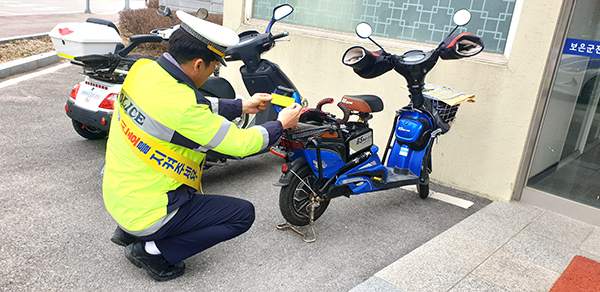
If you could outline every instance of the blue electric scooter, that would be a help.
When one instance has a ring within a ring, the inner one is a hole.
[[[474,56],[483,50],[483,43],[477,36],[467,33],[452,35],[457,28],[468,23],[472,15],[466,10],[460,10],[453,16],[456,27],[436,49],[430,51],[412,50],[400,55],[389,54],[371,38],[372,27],[366,23],[357,24],[356,32],[359,37],[369,39],[379,47],[381,51],[371,52],[359,46],[348,49],[343,57],[343,63],[353,68],[358,75],[364,78],[374,78],[393,69],[405,78],[408,84],[410,103],[397,111],[391,132],[382,159],[378,155],[379,148],[373,144],[373,132],[368,123],[374,113],[382,111],[384,107],[382,100],[376,95],[345,95],[337,105],[345,115],[341,119],[321,110],[323,106],[334,101],[330,98],[320,101],[314,109],[305,110],[301,116],[298,129],[286,130],[282,136],[280,145],[270,151],[287,160],[282,167],[283,174],[276,185],[281,186],[279,202],[280,210],[287,222],[279,225],[279,229],[291,228],[304,236],[305,241],[315,241],[293,227],[308,225],[314,236],[313,222],[322,215],[333,198],[389,189],[409,185],[416,185],[420,198],[427,198],[429,194],[429,175],[432,169],[431,154],[433,142],[438,136],[448,132],[461,102],[470,100],[474,97],[446,88],[425,84],[425,76],[435,65],[438,59],[456,59]],[[357,121],[350,121],[350,116],[358,116]]]

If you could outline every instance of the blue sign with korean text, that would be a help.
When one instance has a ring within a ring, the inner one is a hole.
[[[564,49],[562,54],[570,54],[583,56],[595,58],[600,58],[600,41],[586,40],[579,39],[575,39],[567,38]]]

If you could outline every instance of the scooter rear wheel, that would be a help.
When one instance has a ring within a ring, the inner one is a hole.
[[[250,118],[249,114],[243,114],[243,115],[237,118],[232,121],[237,127],[241,129],[245,129],[248,125],[250,120]]]
[[[308,164],[303,166],[295,173],[298,175],[293,177],[289,185],[282,187],[279,200],[280,211],[287,222],[293,225],[300,226],[308,225],[310,222],[309,208],[311,208],[311,198],[315,195],[310,188],[314,189],[314,182],[316,181],[316,177]],[[315,208],[313,220],[316,221],[324,212],[329,204],[329,200],[319,202],[319,206]]]
[[[85,125],[75,120],[72,120],[72,124],[76,132],[81,136],[89,140],[97,140],[102,139],[108,136],[108,132],[100,130],[94,127]]]

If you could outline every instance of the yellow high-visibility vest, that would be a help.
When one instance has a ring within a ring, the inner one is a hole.
[[[190,85],[176,78],[155,61],[143,59],[133,65],[123,85],[111,124],[106,154],[106,162],[103,183],[103,198],[108,211],[121,227],[134,232],[148,229],[167,216],[167,207],[171,202],[167,193],[176,189],[185,183],[199,189],[200,169],[196,167],[202,163],[207,151],[213,151],[232,156],[247,156],[263,150],[269,143],[268,132],[260,126],[242,130],[224,118],[212,112],[209,102]],[[180,177],[187,178],[188,183]]]

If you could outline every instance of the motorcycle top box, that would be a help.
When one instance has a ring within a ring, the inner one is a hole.
[[[116,28],[101,24],[89,22],[81,22],[77,23],[59,23],[49,33],[54,47],[60,57],[67,59],[72,60],[76,57],[85,55],[114,53],[118,44],[121,44],[122,40]]]

